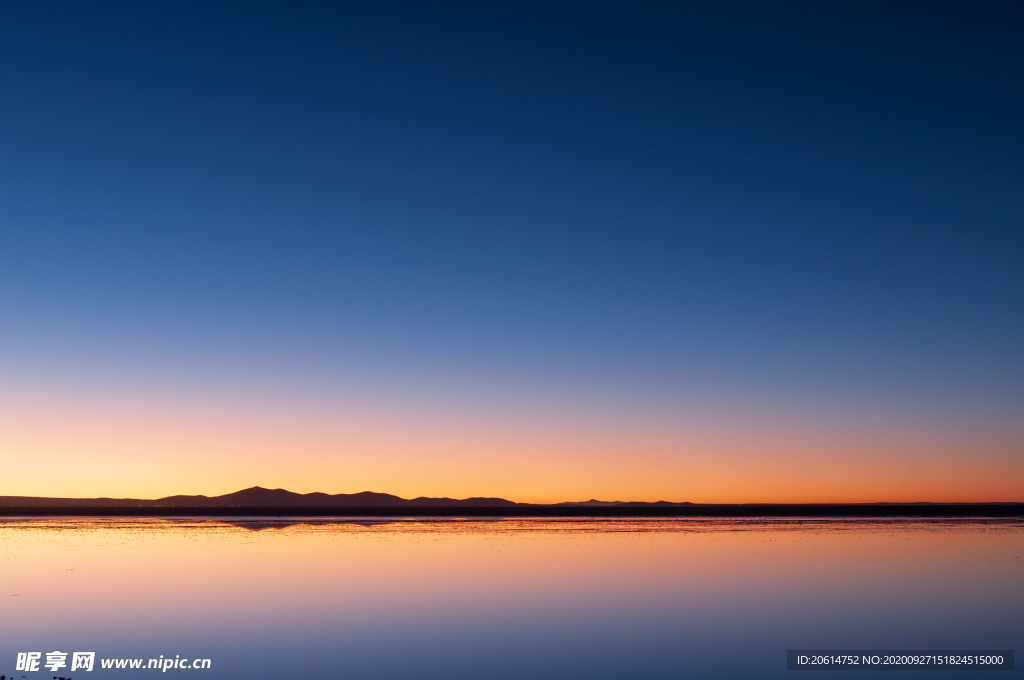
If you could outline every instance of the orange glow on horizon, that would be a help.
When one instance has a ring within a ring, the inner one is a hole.
[[[115,404],[50,404],[46,407],[9,402],[0,414],[0,495],[157,498],[177,494],[220,495],[256,485],[300,492],[352,493],[369,490],[403,496],[500,497],[515,501],[541,503],[590,499],[710,503],[897,502],[1024,502],[1024,442],[1010,436],[831,431],[796,433],[777,427],[694,425],[653,428],[639,425],[462,420],[407,416],[387,418],[359,411],[326,417],[320,414]]]

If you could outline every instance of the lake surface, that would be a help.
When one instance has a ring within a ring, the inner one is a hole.
[[[267,520],[46,518],[0,520],[0,673],[9,677],[140,678],[166,676],[209,678],[534,678],[833,678],[996,678],[1023,677],[1020,660],[1015,671],[795,671],[786,671],[786,649],[1013,649],[1024,650],[1024,523],[1020,520],[882,520],[540,519]],[[96,651],[95,671],[61,670],[15,671],[17,653]],[[100,669],[101,658],[158,658],[210,658],[210,670]]]

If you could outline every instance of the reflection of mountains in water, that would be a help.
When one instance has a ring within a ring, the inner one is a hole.
[[[308,519],[294,520],[257,519],[251,520],[218,520],[217,525],[224,525],[254,531],[276,530],[285,529],[297,526],[334,526],[343,525],[347,527],[358,527],[370,529],[395,524],[405,524],[405,522],[393,519],[365,520],[337,519],[339,518],[328,519],[306,518]]]

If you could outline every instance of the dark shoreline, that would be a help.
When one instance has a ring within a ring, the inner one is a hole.
[[[638,506],[615,507],[530,505],[491,507],[202,507],[0,507],[0,517],[73,516],[158,517],[250,517],[254,516],[277,517],[541,517],[560,518],[585,517],[835,517],[845,518],[932,517],[972,518],[991,517],[1024,518],[1024,503],[1007,503],[957,504],[930,503],[926,504],[774,504]]]

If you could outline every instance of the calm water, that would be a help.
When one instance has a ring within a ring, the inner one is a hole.
[[[0,520],[0,674],[41,678],[153,678],[160,671],[100,670],[100,657],[210,658],[211,670],[168,670],[165,677],[268,678],[780,678],[861,677],[837,671],[785,671],[787,648],[855,649],[1024,649],[1024,523],[1018,520],[544,520],[404,520],[396,521],[76,519]],[[14,672],[18,651],[96,651],[95,671]],[[869,678],[1024,677],[1019,659],[1016,671],[869,671]]]

